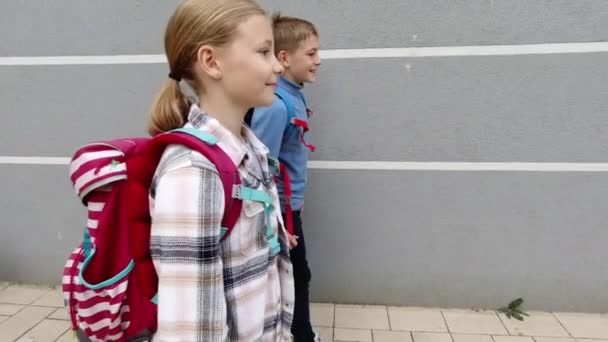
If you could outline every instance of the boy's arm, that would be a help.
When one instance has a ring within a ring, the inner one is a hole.
[[[283,102],[275,96],[275,100],[271,106],[267,107],[262,107],[256,108],[253,114],[251,122],[251,128],[255,134],[268,148],[271,156],[278,159],[284,132],[287,124],[287,111]]]

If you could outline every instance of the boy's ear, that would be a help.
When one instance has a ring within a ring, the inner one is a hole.
[[[277,55],[277,59],[281,64],[284,68],[288,68],[290,63],[289,62],[289,55],[286,50],[281,50]]]

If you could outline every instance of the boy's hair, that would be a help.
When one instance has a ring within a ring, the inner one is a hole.
[[[306,20],[294,17],[284,16],[279,12],[272,15],[272,23],[275,45],[275,56],[281,51],[293,52],[298,48],[300,43],[313,35],[318,37],[318,33],[316,27],[310,22]]]

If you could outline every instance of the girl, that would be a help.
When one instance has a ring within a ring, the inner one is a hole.
[[[223,187],[215,166],[199,153],[178,145],[171,145],[165,151],[157,169],[150,190],[150,211],[152,219],[151,253],[159,279],[158,302],[158,327],[154,341],[287,341],[291,339],[290,329],[294,297],[292,267],[289,258],[288,237],[283,227],[277,192],[267,158],[268,150],[242,122],[248,108],[272,105],[278,76],[283,70],[273,54],[273,36],[270,23],[264,11],[252,0],[186,0],[180,4],[170,19],[165,34],[165,49],[170,71],[168,80],[153,104],[149,124],[149,133],[153,135],[181,127],[192,128],[217,138],[217,144],[237,166],[244,186],[269,195],[270,204],[243,198],[243,209],[231,234],[222,241],[221,221],[224,213]]]

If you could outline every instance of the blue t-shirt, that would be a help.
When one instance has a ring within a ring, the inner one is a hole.
[[[251,128],[259,139],[268,147],[271,155],[285,165],[290,179],[292,194],[291,202],[292,210],[301,210],[307,185],[307,165],[309,149],[302,143],[303,128],[294,126],[288,129],[287,127],[292,124],[287,122],[287,109],[284,102],[276,95],[272,105],[268,107],[260,107],[255,109],[251,121]],[[308,122],[307,110],[301,92],[301,86],[280,76],[277,87],[283,90],[286,96],[294,111],[293,115],[296,119]],[[280,177],[278,188],[283,204],[284,194],[283,177]],[[306,133],[306,140],[308,140],[310,133]]]

